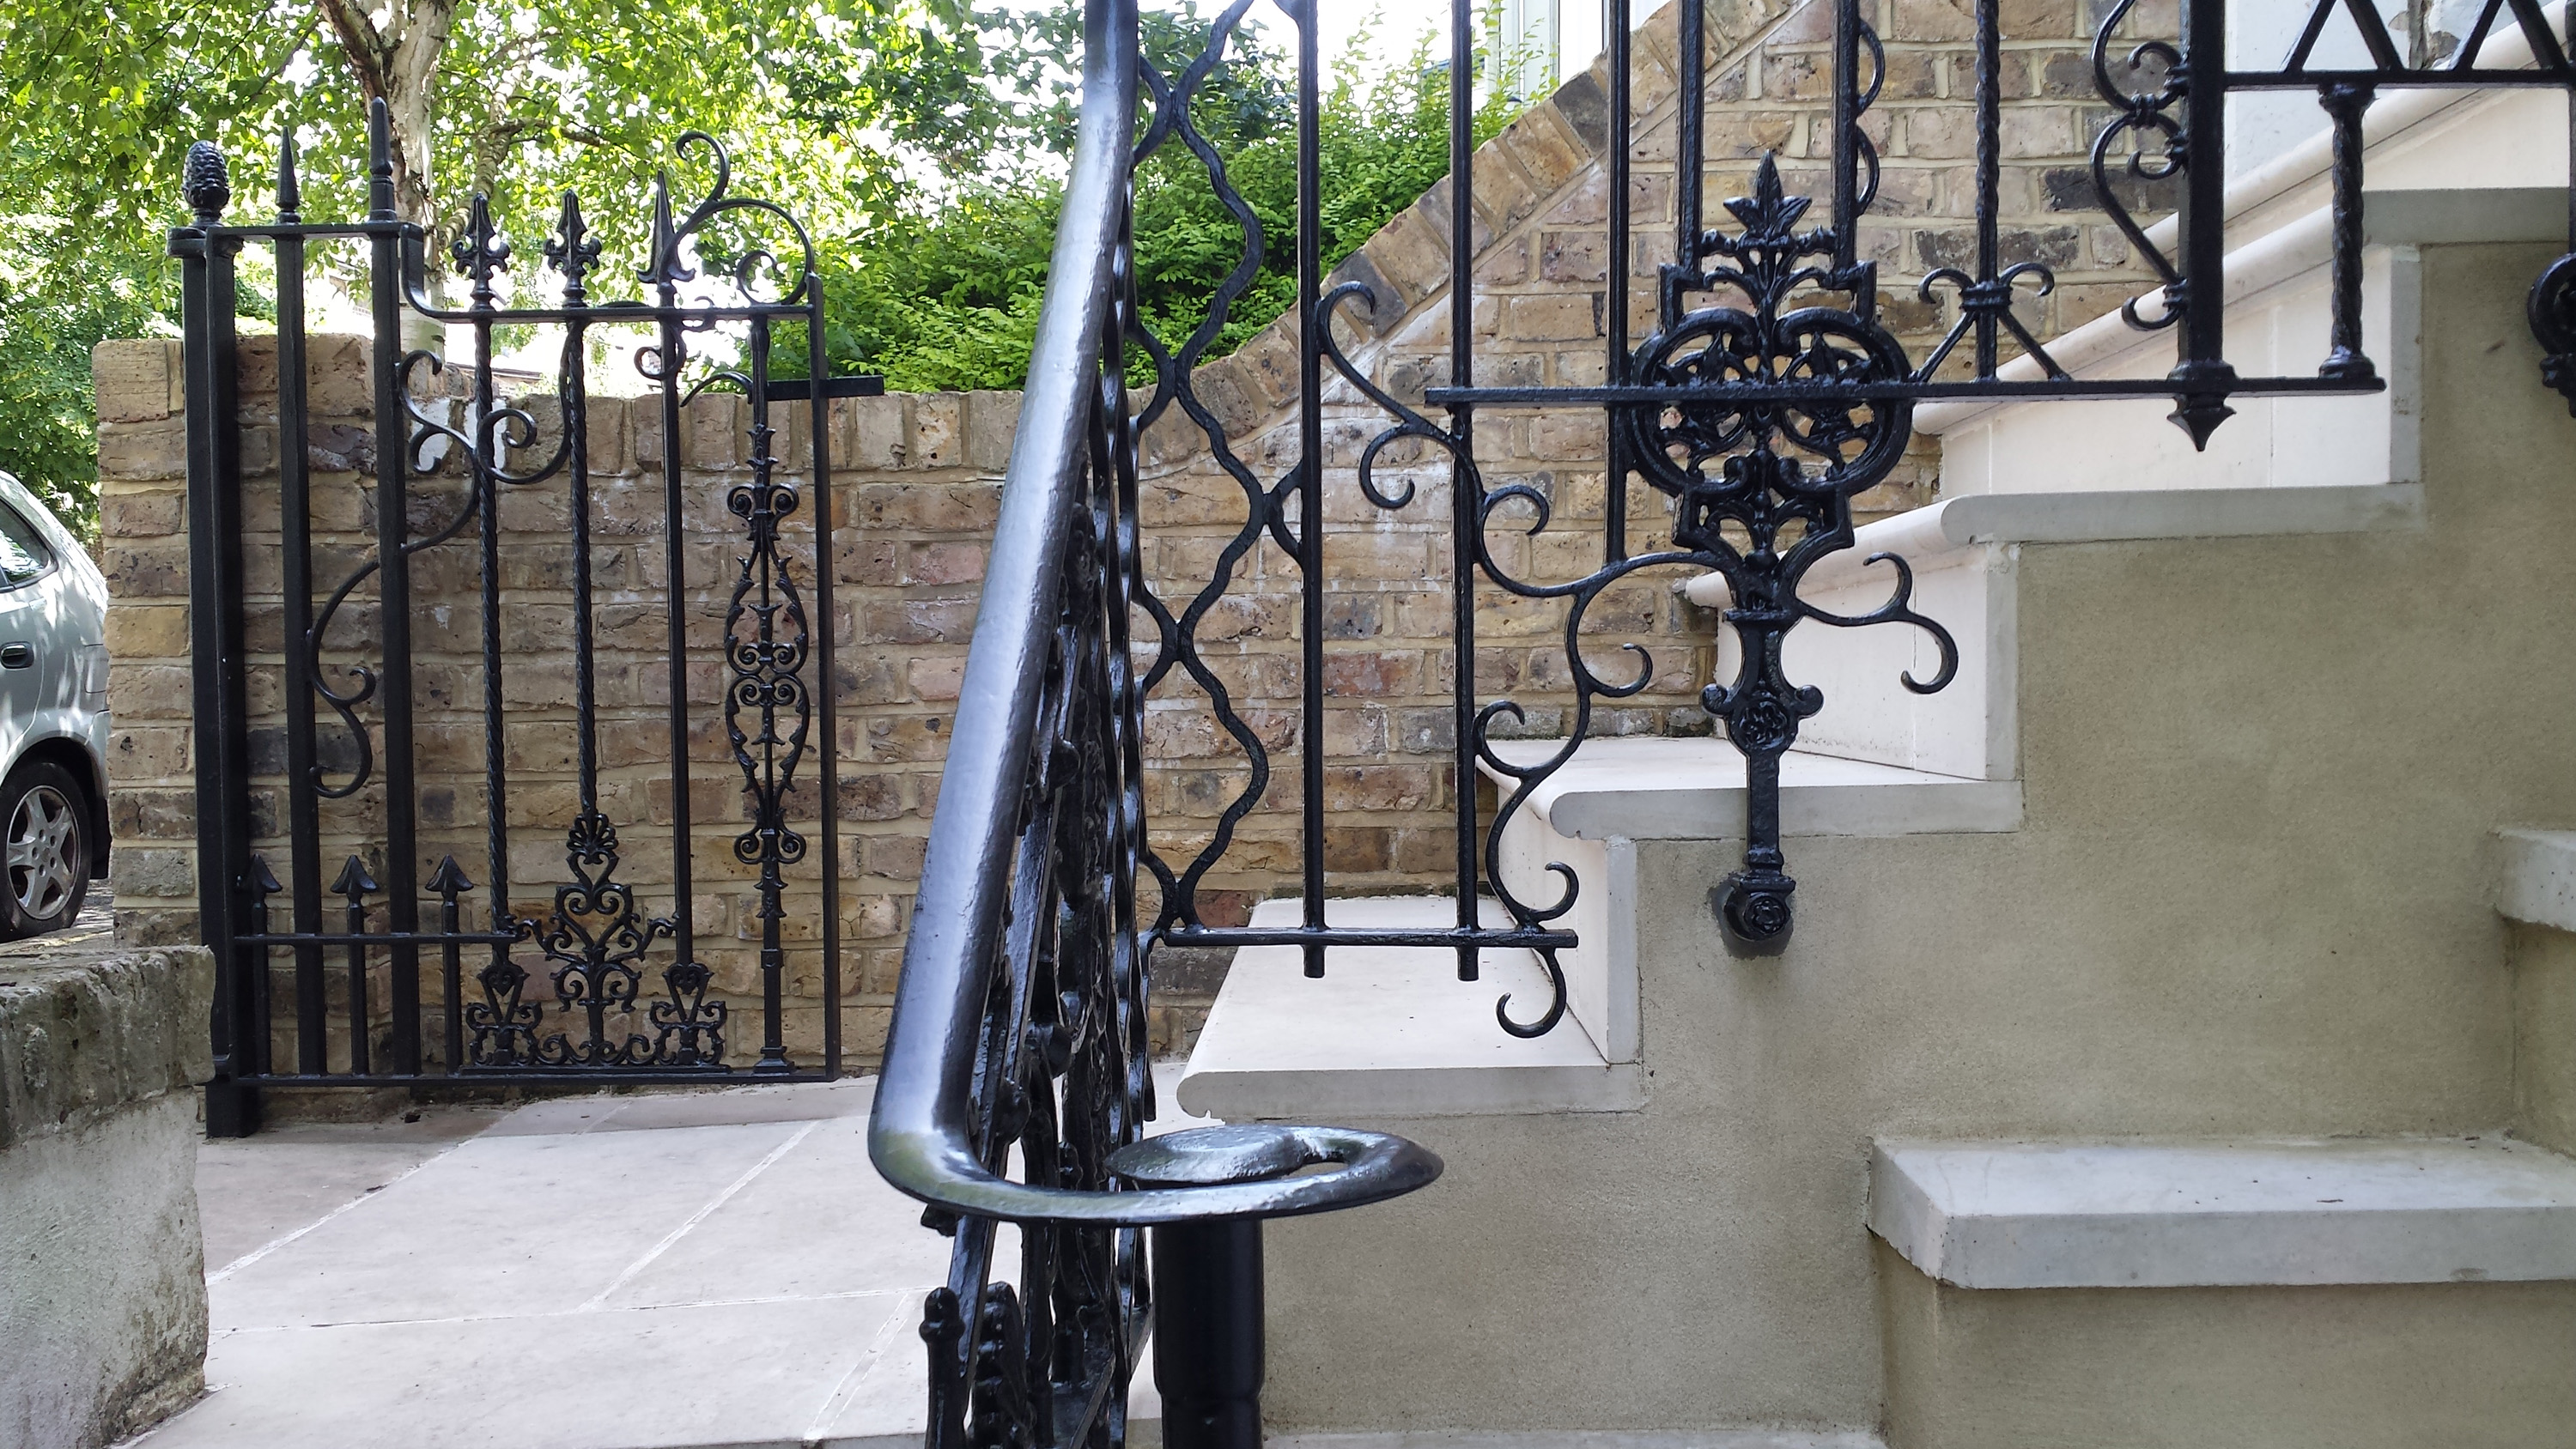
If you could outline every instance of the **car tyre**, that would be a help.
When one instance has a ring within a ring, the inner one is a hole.
[[[27,760],[0,782],[0,877],[0,939],[13,940],[42,934],[68,925],[80,914],[88,890],[90,857],[85,790],[69,772],[48,760]]]

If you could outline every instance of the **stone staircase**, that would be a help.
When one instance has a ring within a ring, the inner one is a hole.
[[[1185,1107],[1222,1117],[1330,1119],[1415,1137],[1450,1163],[1437,1187],[1365,1215],[1273,1225],[1269,1413],[1282,1431],[1622,1438],[1790,1432],[1916,1449],[2563,1446],[2576,1413],[2576,994],[2576,838],[2548,830],[2576,820],[2576,634],[2564,622],[2576,575],[2576,425],[2540,382],[2523,293],[2566,242],[2566,127],[2527,115],[2535,98],[2432,95],[2374,111],[2366,347],[2390,385],[2376,397],[2240,403],[2203,455],[2148,402],[1924,408],[1918,424],[1941,439],[1943,503],[1874,525],[1809,594],[1825,609],[1862,613],[1887,594],[1881,548],[1912,561],[1919,608],[1948,625],[1963,649],[1959,681],[1929,698],[1897,687],[1924,647],[1913,631],[1800,630],[1787,669],[1829,700],[1784,766],[1782,808],[1801,921],[1785,955],[1730,956],[1708,900],[1740,850],[1742,766],[1723,743],[1657,737],[1587,743],[1509,833],[1505,877],[1534,893],[1550,860],[1581,877],[1567,1023],[1533,1043],[1497,1031],[1494,997],[1536,987],[1533,963],[1493,960],[1469,987],[1438,952],[1342,951],[1310,982],[1287,951],[1240,952],[1177,1092]],[[2327,334],[2320,146],[2248,176],[2231,195],[2230,349],[2245,372],[2312,370]],[[2086,376],[2162,376],[2172,343],[2107,319],[2052,349]],[[1391,919],[1445,902],[1336,902],[1334,920]]]

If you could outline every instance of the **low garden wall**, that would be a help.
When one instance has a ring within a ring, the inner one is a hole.
[[[60,946],[39,940],[0,948],[0,1449],[92,1449],[124,1439],[190,1402],[202,1389],[208,1326],[202,1243],[195,1190],[197,1105],[192,1088],[212,1074],[205,1026],[212,999],[212,957],[201,947]]]

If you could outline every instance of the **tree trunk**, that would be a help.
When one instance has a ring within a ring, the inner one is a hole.
[[[314,0],[319,11],[336,36],[365,98],[386,101],[390,125],[396,212],[435,235],[438,229],[437,200],[430,186],[436,77],[453,27],[456,0],[392,0],[381,25],[355,0]]]

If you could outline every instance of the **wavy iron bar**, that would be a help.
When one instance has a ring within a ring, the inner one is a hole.
[[[2001,264],[1997,219],[2002,46],[1998,0],[1976,3],[1977,243],[1973,265],[1939,269],[1921,287],[1955,297],[1952,328],[1918,360],[1879,321],[1877,272],[1855,243],[1878,194],[1879,158],[1863,126],[1887,67],[1864,0],[1834,0],[1832,192],[1820,225],[1766,159],[1750,194],[1705,206],[1707,26],[1699,5],[1682,5],[1676,258],[1655,276],[1652,329],[1632,340],[1623,296],[1607,307],[1605,383],[1594,388],[1443,386],[1410,408],[1355,362],[1335,332],[1342,309],[1381,302],[1361,281],[1326,287],[1319,264],[1316,35],[1310,2],[1278,0],[1296,39],[1300,160],[1296,236],[1267,236],[1190,114],[1259,0],[1234,0],[1214,20],[1205,52],[1167,75],[1139,55],[1135,0],[1089,0],[1079,139],[870,1129],[873,1161],[955,1238],[950,1279],[927,1305],[932,1449],[1116,1449],[1137,1349],[1160,1303],[1157,1367],[1173,1449],[1249,1449],[1258,1442],[1259,1220],[1388,1198],[1431,1180],[1439,1160],[1399,1139],[1311,1127],[1230,1127],[1145,1138],[1154,1103],[1142,1022],[1154,954],[1165,947],[1296,946],[1313,976],[1337,943],[1441,948],[1471,982],[1485,950],[1533,950],[1552,976],[1552,999],[1519,1015],[1497,1002],[1500,1030],[1534,1036],[1561,1020],[1574,872],[1559,865],[1557,899],[1524,900],[1498,877],[1501,830],[1581,743],[1594,703],[1640,692],[1653,674],[1596,675],[1577,648],[1585,613],[1610,585],[1650,568],[1723,574],[1742,666],[1701,700],[1746,759],[1749,822],[1743,864],[1715,893],[1726,936],[1747,953],[1781,950],[1794,921],[1778,816],[1779,761],[1827,701],[1783,672],[1782,641],[1800,623],[1922,629],[1941,659],[1917,691],[1943,688],[1957,666],[1950,635],[1913,608],[1906,561],[1886,555],[1890,595],[1868,614],[1834,615],[1799,594],[1812,567],[1855,543],[1853,500],[1894,468],[1924,399],[2135,398],[2138,383],[2071,377],[2015,314],[2015,300],[2054,287],[2045,266]],[[2576,85],[2537,0],[2491,0],[2461,60],[2409,69],[2365,3],[2316,0],[2303,36],[2278,70],[2230,71],[2223,0],[2185,0],[2180,34],[2119,40],[2135,0],[2117,0],[2093,48],[2095,79],[2113,115],[2092,155],[2095,190],[2162,287],[2136,327],[2177,329],[2173,419],[2202,446],[2238,397],[2370,392],[2383,386],[2360,346],[2361,120],[2375,93],[2395,86]],[[1380,483],[1379,461],[1431,454],[1449,467],[1456,733],[1455,925],[1362,929],[1332,924],[1323,854],[1324,385],[1328,370],[1392,419],[1361,451],[1356,486],[1377,509],[1413,506],[1413,484]],[[2313,89],[2336,131],[2333,326],[2315,376],[2241,378],[2224,357],[2222,216],[2226,95],[2250,89]],[[1267,546],[1302,574],[1301,919],[1291,925],[1224,926],[1201,914],[1200,887],[1271,786],[1270,756],[1201,649],[1200,625]],[[1517,577],[1488,538],[1501,518],[1549,514],[1543,493],[1479,475],[1475,416],[1488,407],[1599,409],[1610,424],[1608,528],[1600,567],[1569,581]],[[1299,398],[1296,458],[1273,476],[1247,462],[1192,378],[1273,245],[1298,261]],[[1128,209],[1136,168],[1178,147],[1242,227],[1241,256],[1188,336],[1155,336],[1136,315]],[[1244,519],[1194,593],[1158,597],[1140,565],[1137,437],[1177,413],[1242,492]],[[1575,706],[1567,739],[1539,761],[1505,759],[1493,741],[1523,706],[1479,692],[1473,600],[1478,588],[1562,603]],[[1145,699],[1164,686],[1201,692],[1246,765],[1205,846],[1185,860],[1158,855],[1146,838],[1141,737]],[[1472,186],[1450,188],[1449,377],[1475,378]],[[1631,140],[1631,0],[1609,0],[1608,194],[1627,195]],[[2545,274],[2531,304],[2557,386],[2576,399],[2576,253]],[[1469,179],[1478,25],[1474,0],[1452,0],[1451,176]],[[1634,553],[1622,523],[1633,479],[1671,498],[1670,544]],[[2179,193],[2178,242],[2160,249],[2127,198],[2148,181]],[[2374,64],[2359,71],[2310,64],[2336,14],[2357,22]],[[1627,279],[1635,249],[1625,208],[1611,207],[1608,276]],[[1017,1283],[993,1261],[1000,1221],[1023,1224]],[[1481,819],[1469,783],[1480,768],[1505,783],[1499,807]],[[2480,58],[2508,29],[2531,54],[2525,67]],[[1130,348],[1151,364],[1152,391],[1128,395]]]

